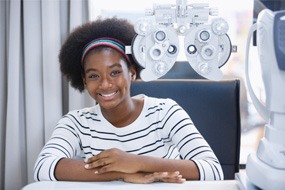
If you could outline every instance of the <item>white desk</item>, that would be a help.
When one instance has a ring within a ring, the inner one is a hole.
[[[209,190],[239,190],[238,186],[237,181],[233,180],[226,180],[222,181],[188,181],[182,184],[176,184],[157,182],[159,183],[145,184],[134,184],[126,183],[121,181],[103,182],[48,182],[50,181],[38,182],[32,183],[24,187],[22,190],[60,190],[65,189],[88,190],[100,189],[109,190],[148,190]]]

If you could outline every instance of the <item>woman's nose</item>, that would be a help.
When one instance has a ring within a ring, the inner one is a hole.
[[[112,87],[112,80],[107,77],[103,77],[105,78],[102,78],[100,85],[101,90],[102,89],[106,89]]]

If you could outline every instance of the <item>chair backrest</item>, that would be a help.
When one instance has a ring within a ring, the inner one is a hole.
[[[159,79],[154,81],[146,82],[140,81],[140,80],[133,82],[131,89],[131,95],[141,94],[145,94],[149,96],[174,99],[189,114],[195,125],[210,145],[221,163],[224,173],[224,179],[234,179],[234,174],[239,171],[240,141],[241,128],[240,123],[240,100],[239,96],[240,90],[240,83],[238,79],[217,81],[184,79],[180,80]]]

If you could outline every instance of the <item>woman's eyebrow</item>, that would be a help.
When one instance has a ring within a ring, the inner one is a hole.
[[[122,65],[118,63],[115,63],[110,66],[108,67],[111,68],[118,67],[122,67]]]
[[[98,70],[94,68],[90,68],[86,70],[85,69],[85,73],[96,71]]]
[[[121,69],[122,65],[118,63],[115,63],[109,66],[110,69],[116,67],[120,67]],[[97,69],[95,68],[88,68],[90,69],[86,69],[85,72],[85,73],[97,71]]]

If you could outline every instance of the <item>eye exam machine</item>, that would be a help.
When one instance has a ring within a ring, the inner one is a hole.
[[[219,80],[223,77],[220,69],[228,60],[232,51],[232,47],[230,39],[227,34],[229,27],[227,22],[222,18],[216,18],[218,10],[214,8],[210,8],[208,4],[202,3],[187,4],[187,0],[177,0],[176,5],[170,4],[160,4],[154,5],[152,10],[146,10],[145,17],[140,18],[135,24],[135,30],[137,34],[133,42],[130,50],[137,62],[142,68],[140,75],[142,80],[149,81],[157,79],[163,76],[171,69],[175,62],[180,51],[184,51],[186,57],[190,65],[197,73],[205,78],[212,80]],[[178,44],[181,40],[185,44]],[[210,20],[209,16],[215,17]]]
[[[246,166],[246,172],[249,182],[262,189],[285,189],[285,97],[284,99],[285,91],[285,11],[279,11],[273,12],[269,9],[265,9],[259,13],[256,24],[252,25],[247,39],[246,58],[246,81],[251,98],[257,110],[267,123],[265,126],[264,136],[260,142],[256,153],[249,155]],[[249,72],[249,48],[252,34],[256,30],[257,47],[265,91],[266,99],[265,105],[261,103],[254,93],[254,92],[250,83]]]
[[[152,10],[146,10],[145,17],[140,18],[135,24],[135,30],[137,34],[131,46],[126,47],[126,53],[132,53],[136,61],[142,68],[140,74],[142,81],[148,81],[155,80],[163,76],[171,69],[175,62],[180,51],[183,51],[189,64],[198,74],[207,79],[212,80],[221,80],[223,75],[220,69],[228,60],[232,52],[236,52],[236,47],[232,45],[229,37],[227,34],[229,26],[226,20],[218,17],[218,10],[214,8],[210,8],[208,4],[202,3],[187,4],[187,0],[177,0],[175,5],[171,4],[162,4],[154,5]],[[285,189],[285,75],[285,11],[273,12],[265,8],[258,16],[257,23],[252,26],[249,32],[246,51],[246,69],[245,67],[247,89],[257,110],[266,121],[264,136],[260,142],[256,153],[249,155],[246,166],[247,183],[251,186],[244,185],[245,189],[254,189],[258,188],[265,189]],[[252,34],[255,30],[257,33],[257,45],[266,97],[266,101],[265,105],[256,97],[250,83],[248,62],[249,56],[249,46]],[[214,17],[209,20],[209,16]]]

